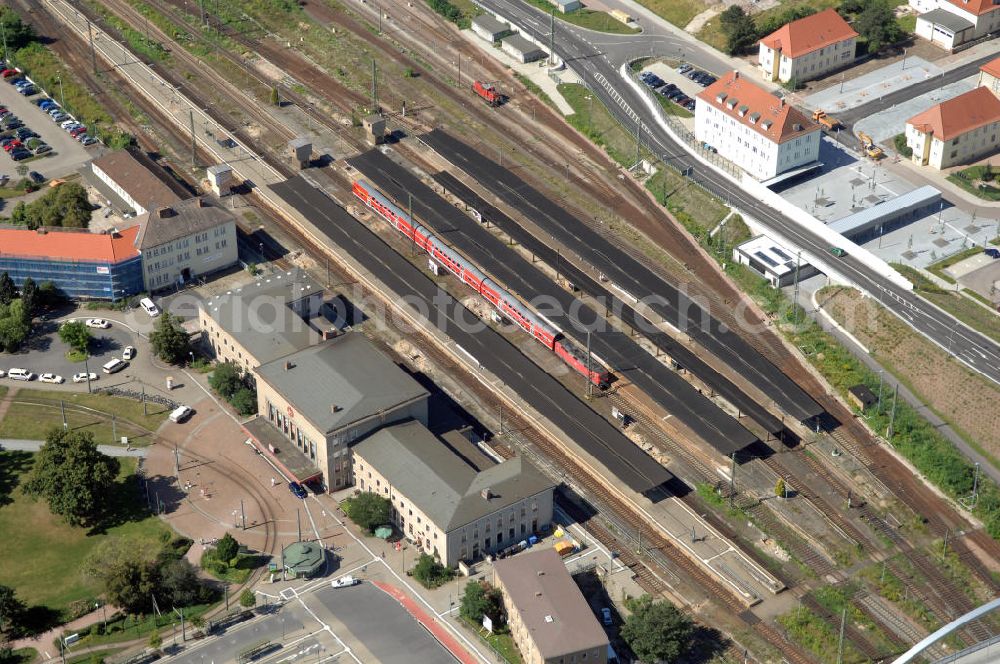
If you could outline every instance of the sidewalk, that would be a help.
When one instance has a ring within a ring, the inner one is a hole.
[[[36,636],[15,640],[12,645],[13,649],[28,648],[33,648],[45,659],[51,659],[58,656],[59,652],[52,653],[56,648],[53,642],[65,632],[72,634],[80,630],[102,621],[105,617],[110,618],[120,609],[109,605],[97,609],[70,622],[56,627]]]
[[[7,439],[0,439],[0,450],[35,452],[39,451],[45,441],[39,440]],[[145,457],[147,453],[147,448],[138,448],[127,449],[120,446],[106,445],[98,445],[98,450],[103,454],[107,456],[120,457]]]

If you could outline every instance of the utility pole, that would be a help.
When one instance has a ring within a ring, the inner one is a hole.
[[[191,138],[191,165],[194,169],[196,165],[196,138],[194,126],[193,109],[189,109],[189,122]]]
[[[68,430],[68,424],[66,416],[65,408],[65,404],[64,400],[60,400],[60,406],[64,430]]]
[[[890,417],[890,422],[888,426],[887,433],[887,438],[890,442],[893,434],[894,420],[895,417],[897,400],[899,388],[899,383],[897,382],[894,392],[892,405],[892,409]]]
[[[377,65],[375,60],[373,57],[371,64],[371,89],[373,109],[374,114],[379,112],[377,82]]]
[[[975,507],[978,501],[978,486],[980,474],[980,463],[976,461],[975,466],[974,484],[972,493],[971,500],[969,507],[971,509]]]
[[[145,392],[144,383],[141,386],[142,401],[143,409],[144,416],[148,416],[147,408],[147,404]]]
[[[884,370],[879,370],[879,384],[878,397],[877,408],[878,414],[881,414],[881,409],[883,390],[883,384]]]
[[[636,136],[636,157],[635,166],[637,173],[640,167],[641,157],[641,118],[637,117]]]
[[[202,24],[203,26],[207,25],[206,16],[204,6],[204,0],[199,0],[200,11]]]
[[[462,84],[461,63],[461,53],[458,53],[457,69],[458,79],[458,85],[461,89]]]
[[[837,664],[843,664],[843,657],[844,635],[846,623],[846,615],[847,607],[845,606],[842,611],[842,616],[839,635],[838,643]]]
[[[499,432],[500,436],[503,436],[503,404],[504,403],[500,402],[499,407]]]
[[[301,530],[301,526],[300,509],[297,508],[296,512],[297,520],[297,542],[302,542]]]
[[[117,433],[116,428],[116,414],[112,412],[112,444],[118,441]]]
[[[241,497],[240,502],[240,507],[242,524],[242,528],[245,532],[246,528],[246,520],[244,504],[244,501]]]
[[[225,604],[226,611],[228,612],[229,608],[228,584],[223,584],[224,588]]]
[[[550,24],[549,47],[549,66],[553,67],[555,63],[554,48],[554,40],[555,26],[554,9],[550,11]]]
[[[3,49],[3,57],[5,63],[9,62],[8,50],[7,48],[6,33],[4,25],[2,21],[0,21],[0,37],[2,37]]]
[[[175,474],[179,480],[179,454],[177,446],[175,444],[174,448],[175,470]]]
[[[799,250],[797,254],[796,263],[794,274],[794,288],[792,304],[795,317],[795,323],[798,324],[798,313],[799,279],[801,259],[801,250]]]

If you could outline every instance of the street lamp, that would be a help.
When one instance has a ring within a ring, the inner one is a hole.
[[[63,88],[63,83],[60,75],[56,77],[56,79],[59,85],[60,93],[60,105],[65,109],[64,93]]]
[[[193,365],[194,359],[194,355],[193,351],[189,351],[190,361],[190,365]]]

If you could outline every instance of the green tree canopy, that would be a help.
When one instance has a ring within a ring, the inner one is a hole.
[[[9,352],[14,352],[18,350],[27,338],[30,331],[29,319],[25,314],[23,304],[20,299],[15,299],[8,304],[0,303],[0,348]]]
[[[92,209],[85,188],[74,182],[63,184],[50,190],[34,201],[25,205],[17,204],[11,212],[11,223],[22,224],[31,229],[47,226],[56,227],[86,228],[89,224]]]
[[[186,558],[179,558],[165,563],[159,567],[160,583],[165,600],[178,607],[190,606],[195,604],[205,597],[207,589],[201,584],[195,569]]]
[[[155,544],[118,537],[113,537],[104,541],[91,552],[84,564],[84,572],[99,582],[105,594],[108,603],[116,605],[131,614],[139,614],[148,613],[152,608],[152,597],[154,593],[162,593],[157,572]]]
[[[59,329],[59,336],[62,341],[78,352],[86,352],[91,338],[91,334],[90,330],[82,320],[65,322]]]
[[[692,620],[667,601],[654,602],[648,594],[637,599],[629,600],[628,607],[631,612],[620,632],[622,637],[642,662],[676,661],[690,648],[693,631]]]
[[[240,389],[244,387],[242,369],[232,362],[228,361],[216,366],[209,378],[209,383],[211,387],[223,397],[228,400]]]
[[[453,575],[453,571],[440,563],[430,554],[422,553],[412,571],[414,577],[427,588],[436,588],[450,580]]]
[[[719,18],[723,31],[727,37],[727,52],[732,55],[743,53],[756,43],[760,36],[752,17],[748,15],[740,5],[732,5],[720,14]]]
[[[35,33],[33,27],[29,24],[23,22],[18,14],[12,8],[5,6],[0,6],[0,22],[3,26],[3,31],[6,41],[6,46],[9,51],[15,51],[25,46],[35,39]]]
[[[892,6],[883,0],[866,0],[865,7],[858,15],[853,27],[867,41],[868,53],[876,53],[884,47],[900,40],[903,34],[895,16]]]
[[[253,608],[256,604],[256,595],[252,590],[248,589],[244,589],[241,594],[239,599],[240,605],[246,608]]]
[[[150,647],[154,650],[159,650],[162,645],[162,638],[157,629],[154,629],[149,636],[148,643]]]
[[[23,602],[17,598],[15,590],[8,586],[0,585],[0,637],[11,639],[21,635],[24,627],[23,622],[27,608]]]
[[[188,360],[190,349],[190,341],[187,333],[182,327],[180,318],[165,311],[157,320],[154,330],[150,335],[150,343],[154,353],[158,357],[172,364],[180,364]]]
[[[480,624],[484,615],[490,617],[495,627],[500,626],[503,616],[502,596],[499,590],[479,581],[468,581],[460,605],[460,616],[476,624]]]
[[[39,305],[38,288],[35,281],[31,277],[27,277],[23,283],[21,291],[21,297],[24,313],[30,323],[31,318],[33,318]]]
[[[231,561],[237,556],[239,549],[239,542],[228,532],[216,543],[216,550],[217,558],[227,563]]]
[[[363,492],[349,500],[345,507],[346,514],[354,523],[370,532],[374,532],[377,527],[389,524],[391,520],[391,504],[389,500],[377,494],[369,492]]]
[[[247,416],[254,415],[257,411],[257,396],[255,391],[246,387],[242,387],[234,393],[230,399],[230,403],[238,411],[240,415]]]
[[[105,455],[98,450],[92,433],[88,431],[66,431],[57,429],[50,432],[38,453],[31,471],[22,488],[27,495],[47,500],[51,511],[62,516],[72,525],[92,525],[98,521],[107,503],[108,496],[115,483],[120,466],[116,458]]]
[[[10,305],[18,296],[18,292],[15,284],[6,271],[0,274],[0,305]]]

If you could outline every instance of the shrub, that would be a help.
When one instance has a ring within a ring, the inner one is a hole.
[[[417,579],[422,585],[429,589],[437,588],[450,580],[454,575],[454,571],[438,562],[433,556],[423,553],[419,558],[412,571],[413,577]]]

